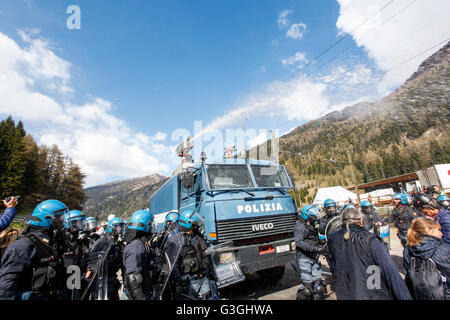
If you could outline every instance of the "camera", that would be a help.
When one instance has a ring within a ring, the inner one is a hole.
[[[8,197],[2,200],[4,200],[7,204],[10,200],[11,202],[11,200],[13,197],[17,199],[17,200],[22,196],[18,195],[16,196]]]

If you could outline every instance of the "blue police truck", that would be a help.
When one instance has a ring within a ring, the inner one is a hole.
[[[270,161],[242,159],[233,158],[201,163],[183,163],[166,183],[159,188],[150,198],[150,212],[154,214],[158,230],[161,230],[165,215],[171,211],[181,212],[187,208],[195,209],[204,220],[204,231],[209,245],[219,250],[218,259],[225,262],[230,256],[236,260],[243,275],[256,272],[267,281],[276,282],[281,279],[284,273],[285,264],[294,259],[295,245],[293,234],[297,213],[296,202],[286,191],[294,187],[284,166]],[[225,281],[218,286],[223,287],[233,283]]]

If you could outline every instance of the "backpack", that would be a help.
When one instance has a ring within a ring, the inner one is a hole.
[[[405,280],[412,296],[416,300],[445,300],[444,288],[446,280],[436,266],[436,264],[430,259],[425,259],[418,257],[411,257],[409,268],[407,272]]]

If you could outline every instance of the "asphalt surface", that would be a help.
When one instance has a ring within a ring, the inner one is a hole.
[[[300,276],[290,264],[286,264],[283,278],[276,285],[272,285],[263,280],[256,274],[248,276],[246,280],[242,282],[221,290],[221,296],[226,299],[233,300],[295,300],[296,293],[300,285]],[[402,265],[403,249],[397,235],[397,229],[391,225],[390,238],[390,254],[399,271],[403,277]],[[326,300],[336,300],[336,296],[329,286],[331,274],[329,272],[329,268],[325,258],[323,256],[319,258],[322,265],[323,276],[327,283],[328,295]]]

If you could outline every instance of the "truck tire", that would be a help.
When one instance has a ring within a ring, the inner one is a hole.
[[[285,271],[285,266],[283,265],[284,266],[279,266],[268,269],[261,270],[257,271],[258,276],[265,282],[271,284],[275,285],[279,281],[282,279]]]

